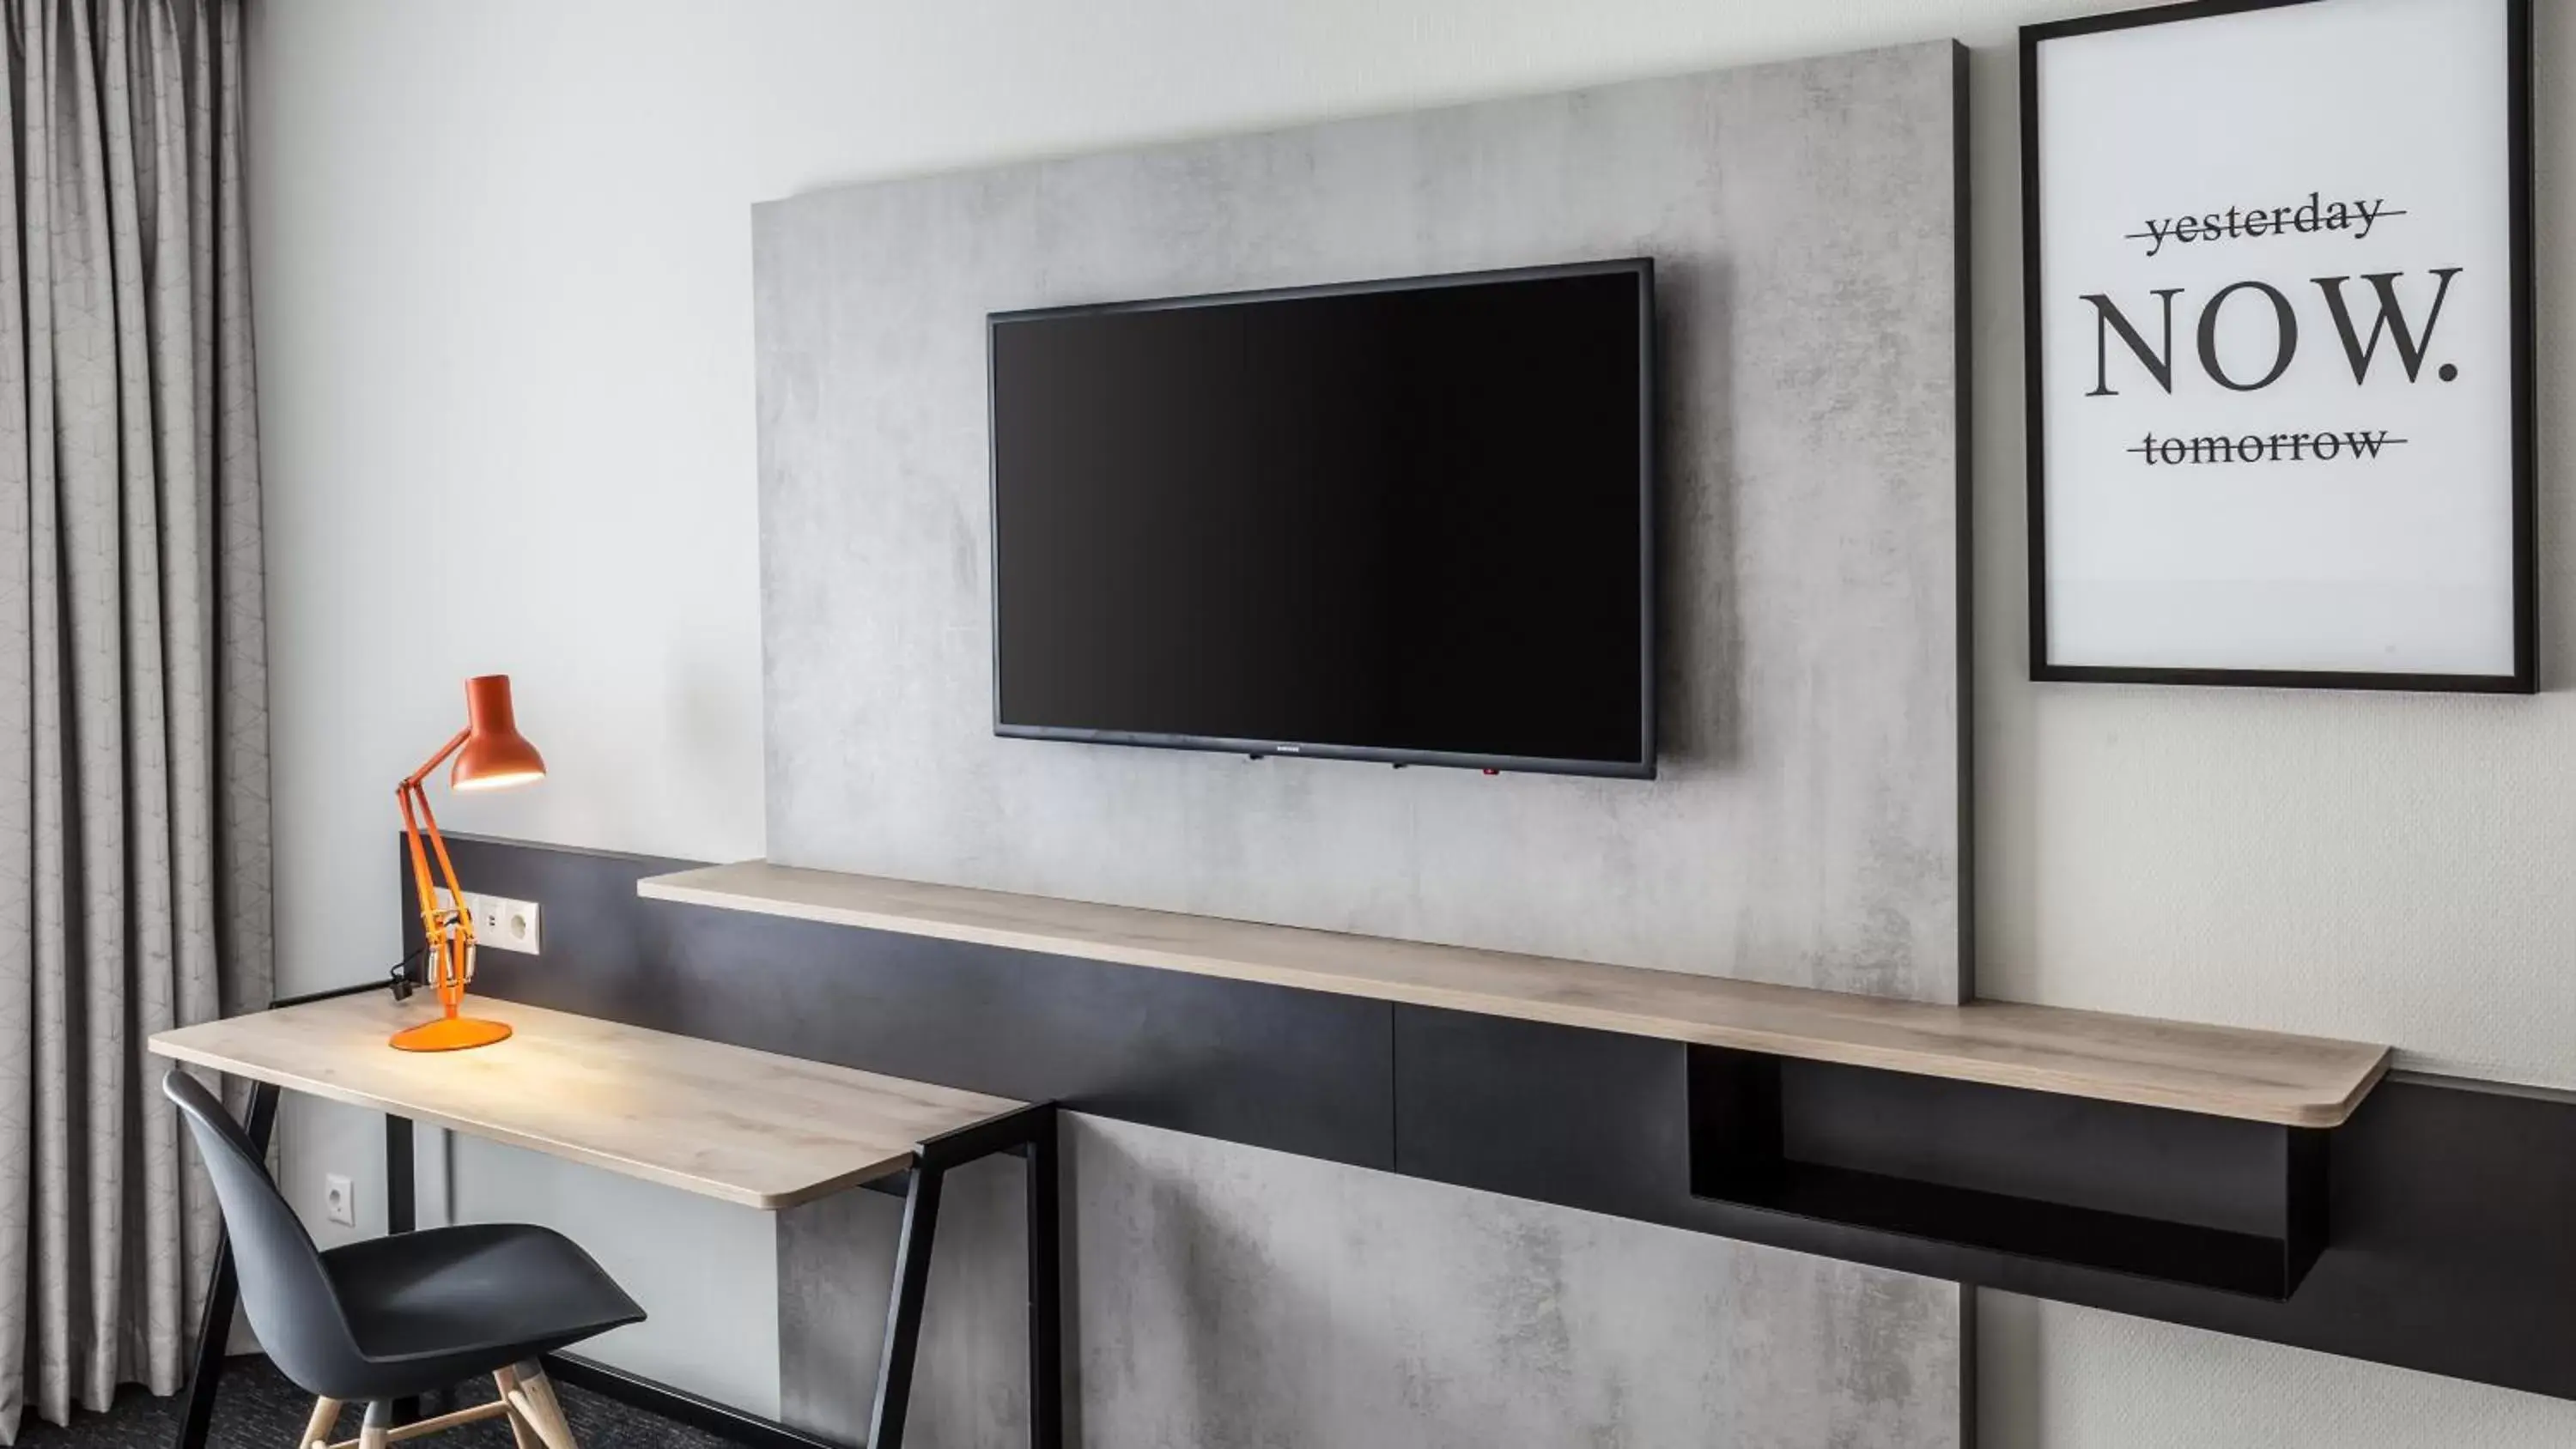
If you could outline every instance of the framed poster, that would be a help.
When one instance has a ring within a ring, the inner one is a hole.
[[[2033,679],[2517,692],[2535,689],[2530,0],[2207,0],[2025,28],[2021,35]]]

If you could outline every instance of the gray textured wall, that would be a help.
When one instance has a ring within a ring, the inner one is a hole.
[[[1946,1001],[1963,992],[1957,248],[1953,48],[1932,45],[816,193],[758,209],[755,236],[769,854],[786,862]],[[1637,254],[1657,258],[1664,385],[1663,778],[1650,784],[1515,777],[996,740],[990,734],[982,315],[994,309]],[[1954,1446],[1964,1442],[1965,1305],[1957,1287],[1223,1144],[1072,1120],[1075,1405],[1092,1446]],[[935,1281],[918,1410],[928,1446],[1009,1444],[1022,1415],[1016,1189],[1009,1164],[959,1183]],[[791,1419],[847,1435],[858,1427],[893,1206],[858,1195],[781,1221],[782,1407]]]
[[[768,847],[787,863],[1945,1001],[1963,991],[1957,326],[1953,49],[1937,44],[810,194],[757,209],[755,246]],[[995,309],[1633,255],[1657,258],[1664,390],[1663,776],[1652,784],[1506,776],[995,739],[991,735],[983,315]]]
[[[1953,1449],[1964,1444],[1970,1297],[1958,1285],[1078,1115],[1065,1119],[1075,1442],[1107,1449]],[[1008,1326],[1022,1310],[1020,1167],[1005,1159],[960,1173],[943,1213],[911,1440],[934,1449],[1016,1449],[1025,1442],[1023,1339]],[[789,1421],[853,1437],[864,1425],[890,1270],[882,1251],[901,1209],[892,1198],[855,1192],[781,1219],[782,1412]]]

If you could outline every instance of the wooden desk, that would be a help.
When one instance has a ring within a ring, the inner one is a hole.
[[[375,991],[160,1033],[150,1041],[154,1053],[325,1099],[459,1131],[757,1209],[778,1211],[909,1170],[923,1142],[1022,1112],[1028,1104],[504,1001],[472,997],[470,1014],[508,1023],[515,1035],[496,1045],[458,1053],[409,1053],[386,1048],[390,1033],[438,1014],[426,996],[401,1005]]]
[[[472,1013],[510,1023],[515,1035],[495,1045],[456,1053],[404,1053],[385,1045],[391,1033],[435,1016],[438,1006],[424,994],[401,1004],[374,985],[153,1036],[153,1053],[258,1083],[248,1126],[263,1147],[281,1088],[387,1114],[389,1224],[397,1233],[413,1227],[409,1126],[420,1121],[760,1210],[779,1210],[899,1175],[907,1178],[905,1214],[869,1446],[899,1449],[944,1173],[966,1162],[1005,1151],[1030,1160],[1030,1217],[1032,1446],[1053,1449],[1060,1443],[1060,1338],[1056,1299],[1058,1244],[1053,1108],[488,998],[472,998]],[[563,1375],[755,1444],[840,1449],[824,1439],[718,1407],[580,1360],[567,1360]],[[219,1262],[179,1449],[201,1448],[235,1292],[228,1250]]]

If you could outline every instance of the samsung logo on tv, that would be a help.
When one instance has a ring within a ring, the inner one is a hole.
[[[1279,745],[1272,747],[1276,753],[1299,753],[1300,747],[1296,745]]]

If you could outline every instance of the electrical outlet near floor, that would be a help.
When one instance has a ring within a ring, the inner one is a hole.
[[[468,891],[464,896],[478,946],[533,955],[540,954],[540,908],[538,903]],[[450,896],[444,888],[438,890],[440,907],[450,908]]]
[[[324,1212],[329,1221],[346,1226],[355,1227],[355,1211],[352,1179],[345,1175],[331,1174],[324,1177]]]

